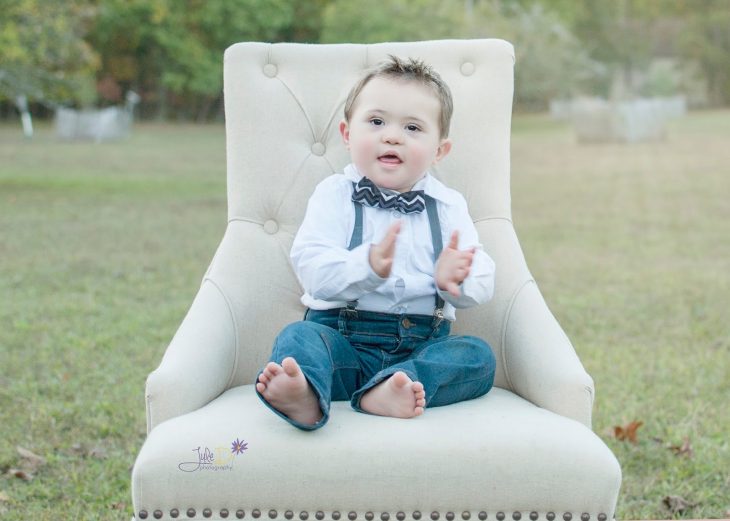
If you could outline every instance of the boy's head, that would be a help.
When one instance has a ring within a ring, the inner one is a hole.
[[[440,137],[444,139],[448,137],[453,109],[453,104],[451,92],[448,86],[442,79],[438,73],[422,61],[412,58],[404,60],[389,54],[389,60],[382,62],[368,71],[353,87],[349,93],[345,103],[344,110],[345,121],[350,122],[352,115],[353,107],[358,96],[365,86],[374,78],[382,77],[394,80],[413,81],[421,84],[431,89],[439,101],[441,109],[439,120]]]
[[[340,124],[340,132],[355,164],[360,172],[381,187],[407,192],[422,177],[429,167],[437,162],[450,151],[451,143],[447,137],[453,108],[450,91],[439,75],[421,61],[410,59],[406,61],[391,56],[389,61],[383,63],[367,73],[352,89],[345,104],[345,118]]]

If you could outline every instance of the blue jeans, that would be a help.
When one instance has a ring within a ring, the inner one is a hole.
[[[331,400],[349,400],[356,411],[364,412],[359,405],[363,394],[398,371],[403,371],[413,380],[424,384],[426,407],[435,407],[475,398],[486,394],[493,385],[496,363],[490,346],[479,338],[472,336],[449,336],[451,322],[444,320],[437,325],[431,315],[399,315],[358,310],[353,312],[342,308],[322,311],[308,309],[303,320],[286,326],[276,338],[270,360],[280,364],[284,358],[291,356],[295,359],[318,398],[323,417],[315,425],[306,425],[291,419],[274,408],[256,391],[263,402],[277,414],[296,427],[305,430],[313,430],[322,427],[328,420]]]

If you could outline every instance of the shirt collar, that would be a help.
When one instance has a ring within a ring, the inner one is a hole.
[[[423,190],[425,194],[430,196],[447,204],[457,204],[459,199],[455,197],[455,192],[436,179],[428,170],[421,179],[413,186],[412,190]],[[349,164],[344,169],[344,176],[348,179],[354,182],[358,182],[363,176],[354,164]],[[382,191],[388,193],[395,193],[395,192],[379,187]]]

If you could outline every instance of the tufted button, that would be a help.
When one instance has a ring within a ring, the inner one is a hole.
[[[228,509],[224,509],[226,508],[220,510],[220,517],[225,519],[226,518],[228,517],[229,513]]]
[[[380,517],[381,521],[389,521],[390,517],[389,513],[387,512],[383,512]]]
[[[353,511],[350,511],[348,514],[348,519],[351,521],[355,521],[353,520],[357,519],[357,513]]]
[[[471,516],[470,512],[468,511],[463,511],[461,515],[462,519],[467,520],[469,520]]]
[[[277,66],[271,63],[267,63],[263,68],[263,72],[267,77],[272,78],[276,76],[278,72],[278,70]]]
[[[512,516],[513,520],[518,521],[520,521],[521,517],[521,512],[517,511],[515,511]]]
[[[303,521],[304,521],[308,519],[309,515],[307,511],[302,511],[301,513],[300,511],[299,518]]]
[[[412,517],[417,520],[420,520],[421,516],[421,512],[419,511],[414,511]]]
[[[437,521],[439,518],[440,517],[439,512],[435,511],[433,511],[430,516],[433,521]]]
[[[325,515],[323,511],[318,511],[315,513],[315,517],[316,519],[322,521],[320,520],[324,519]]]
[[[369,511],[365,513],[365,517],[367,521],[372,521],[374,518],[374,513],[371,511]]]
[[[278,232],[279,228],[279,226],[277,222],[273,220],[268,220],[264,223],[263,227],[264,231],[269,234],[274,234]]]
[[[261,515],[261,511],[258,509],[254,509],[252,512],[252,516],[255,518],[259,518]]]
[[[148,516],[148,512],[145,510],[141,510],[138,515],[139,518],[142,519],[146,519]]]
[[[473,63],[469,62],[465,62],[461,65],[460,69],[461,73],[465,76],[471,76],[475,71],[475,67]]]
[[[205,508],[203,511],[203,516],[206,518],[210,518],[212,515],[212,510],[209,508]]]
[[[399,521],[404,521],[406,515],[403,511],[399,511],[396,515],[396,519]]]
[[[177,508],[173,508],[170,512],[170,516],[173,518],[177,518],[179,515],[179,511]]]
[[[163,513],[162,511],[158,509],[153,512],[153,517],[156,519],[161,519],[163,515]]]
[[[314,155],[318,156],[322,156],[324,155],[326,151],[326,147],[323,143],[319,142],[316,142],[311,145],[311,151]]]
[[[271,509],[270,511],[269,509],[268,515],[270,519],[275,519],[277,516],[277,511],[273,509]]]
[[[478,518],[482,521],[486,520],[487,518],[488,517],[486,512],[484,511],[480,511],[478,515]]]
[[[294,516],[294,515],[293,511],[289,510],[288,510],[284,512],[284,517],[289,520],[293,518]]]
[[[239,519],[243,519],[245,516],[245,511],[241,509],[240,509],[236,511],[236,517]]]
[[[331,515],[334,520],[336,521],[340,519],[341,515],[339,511],[333,511]]]
[[[601,521],[606,521],[607,519],[607,515],[604,513],[600,513],[598,516],[598,520]]]
[[[532,521],[537,521],[537,520],[539,516],[538,512],[534,511],[532,511],[529,516],[531,520]]]
[[[195,517],[196,513],[196,510],[193,508],[189,508],[186,513],[189,518],[191,518]]]
[[[569,512],[565,512],[563,516],[564,521],[571,521],[572,517],[572,514]]]
[[[554,512],[548,512],[546,515],[546,519],[549,521],[554,521],[555,517],[556,517]]]
[[[582,513],[581,516],[581,521],[589,521],[590,519],[590,514],[588,513]]]
[[[447,521],[453,521],[455,517],[454,513],[450,511],[446,513],[446,517]]]
[[[501,512],[497,512],[496,517],[498,521],[503,521],[505,518],[505,513],[500,511]]]

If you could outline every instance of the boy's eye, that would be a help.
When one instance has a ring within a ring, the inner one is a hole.
[[[414,124],[408,124],[405,128],[409,131],[419,131],[420,129],[421,128]]]
[[[383,125],[384,123],[384,121],[382,119],[378,118],[371,118],[370,121],[371,124],[377,126]]]

